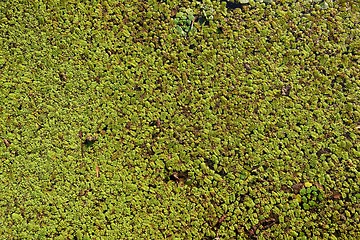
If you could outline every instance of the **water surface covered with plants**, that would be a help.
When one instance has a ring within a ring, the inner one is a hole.
[[[5,239],[360,239],[360,217],[360,80],[360,10],[356,1],[292,1],[288,0],[246,1],[136,1],[106,0],[81,1],[69,0],[47,1],[15,1],[0,2],[0,235]]]

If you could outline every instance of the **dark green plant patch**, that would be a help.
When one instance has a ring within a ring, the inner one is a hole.
[[[306,210],[308,210],[312,208],[317,207],[320,202],[324,200],[324,195],[321,190],[314,186],[310,183],[306,182],[304,187],[300,190],[299,194],[297,197],[301,204],[303,209]]]

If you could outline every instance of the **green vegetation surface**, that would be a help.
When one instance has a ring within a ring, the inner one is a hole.
[[[0,239],[360,239],[360,12],[358,1],[228,1],[134,1],[6,0],[0,2]]]

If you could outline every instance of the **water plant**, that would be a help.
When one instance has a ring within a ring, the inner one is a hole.
[[[299,195],[297,195],[297,199],[300,201],[301,205],[304,210],[309,210],[309,209],[317,207],[320,202],[324,200],[324,195],[322,191],[311,183],[307,182],[303,185],[305,186],[300,190]]]
[[[184,9],[180,9],[177,13],[174,19],[175,26],[175,30],[182,36],[186,38],[187,36],[188,38],[189,34],[194,33],[197,31],[195,25],[194,27],[195,18],[193,10],[189,8],[186,9],[182,8]]]
[[[5,239],[156,239],[160,238],[191,239],[357,239],[359,220],[359,127],[360,111],[358,102],[360,89],[358,52],[360,11],[354,1],[335,1],[326,10],[308,1],[274,1],[269,5],[250,0],[246,5],[217,1],[88,1],[0,1],[0,227],[0,236]]]

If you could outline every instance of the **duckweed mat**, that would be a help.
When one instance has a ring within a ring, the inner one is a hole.
[[[0,235],[2,239],[360,239],[360,217],[360,144],[360,65],[360,14],[358,1],[292,1],[288,0],[248,1],[135,1],[107,0],[77,1],[73,0],[31,1],[0,1]]]

